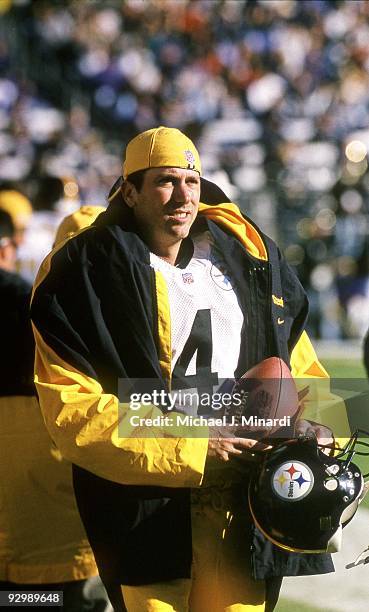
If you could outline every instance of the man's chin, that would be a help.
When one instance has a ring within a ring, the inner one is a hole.
[[[182,240],[187,237],[188,237],[190,229],[191,226],[183,226],[175,224],[173,224],[170,229],[170,231],[171,235],[178,238],[178,240]]]

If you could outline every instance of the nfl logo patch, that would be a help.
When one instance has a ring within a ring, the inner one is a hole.
[[[190,169],[195,167],[195,159],[194,155],[191,150],[185,150],[184,153],[186,159],[189,165],[189,167]]]
[[[186,284],[190,284],[194,282],[194,281],[192,273],[183,273],[182,276],[183,282]]]

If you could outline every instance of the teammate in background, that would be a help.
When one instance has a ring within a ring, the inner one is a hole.
[[[10,215],[14,226],[14,239],[18,248],[23,243],[24,239],[24,235],[31,219],[33,210],[31,202],[20,192],[14,189],[0,189],[0,210],[2,210]]]
[[[83,205],[73,213],[64,218],[57,229],[55,237],[54,246],[60,245],[63,241],[72,237],[76,232],[85,227],[87,227],[93,223],[100,213],[105,212],[106,207],[90,205]]]
[[[0,575],[0,590],[42,590],[63,591],[65,612],[108,612],[112,609],[97,574],[96,564],[77,510],[72,484],[70,465],[62,459],[58,450],[53,446],[44,424],[37,399],[33,379],[34,343],[29,316],[29,305],[31,289],[27,282],[14,272],[15,268],[17,245],[15,240],[16,230],[8,213],[0,210],[0,333],[1,340],[0,417]]]
[[[327,377],[304,330],[307,313],[307,298],[298,280],[281,257],[274,243],[250,222],[217,186],[201,178],[201,162],[194,144],[177,129],[160,127],[140,134],[127,145],[122,179],[112,189],[109,208],[90,228],[78,234],[46,259],[35,283],[32,310],[36,344],[36,383],[46,424],[61,453],[74,464],[74,484],[79,507],[101,574],[116,610],[122,610],[122,596],[129,612],[194,611],[273,610],[283,575],[324,573],[333,570],[329,555],[294,555],[273,547],[253,526],[246,501],[247,477],[253,459],[250,453],[257,443],[244,430],[239,438],[228,427],[181,430],[162,424],[145,437],[145,429],[132,427],[129,403],[118,408],[118,379],[138,379],[138,391],[152,378],[160,390],[215,387],[221,378],[238,377],[267,356],[276,355],[291,363],[293,376]],[[162,416],[165,406],[141,406],[134,414],[144,418]],[[200,411],[200,406],[191,407],[192,412]]]

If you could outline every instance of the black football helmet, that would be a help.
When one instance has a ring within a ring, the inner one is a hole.
[[[364,478],[358,466],[351,461],[355,453],[365,455],[369,453],[355,451],[356,444],[368,445],[357,440],[359,434],[356,432],[343,450],[333,457],[328,456],[322,452],[315,437],[304,436],[282,442],[266,453],[259,467],[250,478],[248,498],[250,510],[256,525],[266,538],[281,548],[289,551],[310,553],[335,552],[340,549],[343,528],[353,517],[361,500],[364,487]]]

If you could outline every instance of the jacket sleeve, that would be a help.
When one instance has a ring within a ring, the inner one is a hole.
[[[328,426],[333,432],[337,445],[342,448],[351,434],[345,401],[338,395],[331,391],[331,380],[325,368],[319,361],[313,346],[305,330],[300,337],[291,354],[291,370],[301,398],[301,417]]]
[[[32,303],[33,325],[36,345],[35,368],[35,381],[42,412],[49,432],[56,445],[66,459],[101,477],[123,484],[128,484],[176,487],[193,487],[201,484],[208,445],[207,428],[183,432],[169,426],[150,427],[150,438],[140,428],[131,424],[131,416],[153,418],[164,415],[155,405],[145,406],[133,413],[126,404],[120,404],[116,395],[105,392],[93,372],[93,368],[88,369],[89,353],[85,338],[81,337],[77,331],[75,321],[72,325],[65,307],[61,307],[61,300],[57,289],[50,285],[44,286],[44,280],[49,274],[52,255],[45,261],[36,281]],[[88,313],[81,313],[81,318]],[[80,355],[79,362],[76,355]]]

